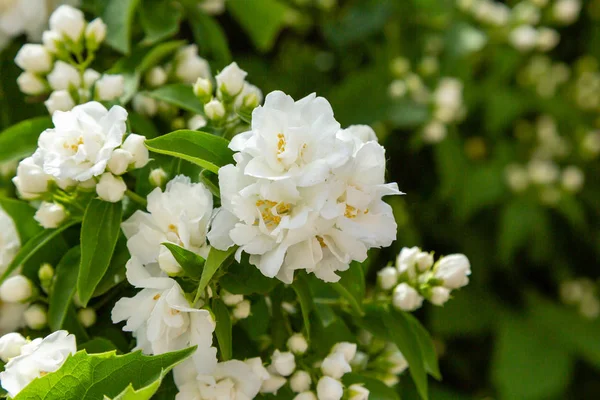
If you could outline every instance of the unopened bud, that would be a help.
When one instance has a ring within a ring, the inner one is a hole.
[[[204,109],[206,115],[208,119],[213,120],[218,120],[222,119],[225,115],[225,109],[223,103],[216,99],[212,99],[212,100],[205,104]]]
[[[304,354],[308,348],[308,343],[306,339],[303,335],[299,333],[295,333],[288,339],[287,344],[288,349],[295,354],[300,355]],[[303,391],[305,390],[300,390]]]
[[[149,182],[155,187],[161,187],[166,183],[167,177],[168,177],[166,172],[161,168],[157,168],[150,171],[149,178]]]
[[[251,304],[249,300],[245,300],[237,304],[233,310],[233,316],[238,320],[247,318],[250,314],[251,306]]]
[[[57,203],[46,202],[42,202],[40,207],[35,214],[34,218],[40,225],[46,229],[51,229],[56,228],[61,225],[68,216],[67,212],[63,206]]]
[[[203,103],[208,101],[212,98],[213,88],[212,82],[208,79],[204,78],[198,78],[193,87],[194,93]]]
[[[96,186],[96,191],[101,200],[114,203],[121,201],[123,198],[127,189],[127,187],[125,183],[121,177],[115,177],[112,173],[107,172],[101,175],[100,180]]]
[[[35,289],[31,281],[23,275],[16,275],[5,280],[0,287],[0,300],[11,303],[24,303],[30,300],[35,295]]]
[[[38,304],[33,304],[23,314],[26,325],[30,328],[34,330],[39,330],[44,328],[47,324],[47,310],[45,306]]]
[[[77,314],[78,319],[82,326],[86,328],[88,328],[92,326],[96,323],[97,316],[96,311],[92,308],[87,307],[89,308],[84,308],[79,310]]]

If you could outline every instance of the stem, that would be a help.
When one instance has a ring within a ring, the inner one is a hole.
[[[128,189],[125,194],[133,201],[137,203],[145,208],[147,207],[147,200],[136,193]]]

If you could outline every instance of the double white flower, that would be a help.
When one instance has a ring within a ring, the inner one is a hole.
[[[236,164],[223,167],[219,172],[222,208],[215,218],[209,237],[212,246],[222,250],[234,245],[240,246],[236,255],[239,261],[242,252],[250,254],[250,263],[257,266],[265,276],[275,277],[290,284],[296,269],[305,269],[325,281],[332,283],[340,279],[336,272],[346,270],[352,260],[364,261],[370,247],[389,246],[396,236],[396,225],[390,207],[380,199],[387,194],[400,194],[396,184],[385,184],[385,150],[378,144],[374,133],[369,127],[357,126],[341,130],[326,99],[310,95],[296,102],[284,93],[276,91],[268,95],[264,105],[253,112],[252,130],[235,136],[229,147],[237,152],[234,156]]]

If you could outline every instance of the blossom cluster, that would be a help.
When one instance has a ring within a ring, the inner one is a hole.
[[[395,344],[375,337],[369,332],[365,330],[359,330],[357,337],[359,346],[355,356],[350,363],[353,371],[379,380],[391,388],[398,383],[400,379],[400,375],[408,369],[408,362]]]
[[[581,315],[589,319],[596,319],[600,314],[600,300],[597,283],[587,278],[579,278],[562,282],[560,286],[560,295],[562,302],[568,305],[576,307]]]

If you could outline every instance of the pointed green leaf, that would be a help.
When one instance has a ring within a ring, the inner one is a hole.
[[[107,24],[107,33],[105,42],[116,50],[125,54],[129,54],[131,47],[131,32],[132,24],[136,9],[140,0],[109,0],[101,19]]]
[[[437,356],[433,342],[429,333],[418,320],[412,314],[404,314],[410,323],[415,334],[419,342],[420,347],[424,360],[426,371],[432,376],[438,380],[441,380],[441,374],[439,368]]]
[[[252,2],[245,0],[228,0],[227,7],[234,17],[249,35],[257,48],[261,51],[267,51],[271,49],[275,42],[277,36],[286,23],[288,8],[285,4],[276,0],[264,0]]]
[[[140,9],[140,20],[142,28],[145,32],[145,36],[142,42],[144,44],[152,44],[174,35],[178,32],[182,14],[182,10],[177,2],[170,0],[147,0]]]
[[[61,329],[71,303],[75,291],[81,255],[79,245],[69,250],[63,257],[55,269],[55,276],[49,300],[48,319],[48,324],[52,330],[57,330]]]
[[[188,111],[198,114],[204,115],[204,105],[196,96],[191,85],[187,84],[172,84],[160,87],[160,88],[150,92],[143,92],[148,96],[176,106]]]
[[[243,256],[240,264],[235,261],[230,264],[225,275],[220,278],[219,282],[222,287],[231,293],[235,294],[250,295],[255,293],[264,294],[271,292],[280,282],[277,279],[269,278],[263,275],[258,268],[253,265],[249,264],[247,256]]]
[[[204,266],[197,291],[195,302],[201,297],[209,282],[214,275],[217,270],[226,263],[237,249],[237,246],[233,246],[223,252],[213,247],[211,248],[207,259]]]
[[[359,263],[353,262],[348,270],[339,273],[341,280],[331,285],[335,290],[348,301],[355,312],[359,315],[363,315],[364,313],[362,309],[362,301],[364,297],[365,285],[365,279],[362,267]]]
[[[203,258],[195,253],[169,242],[162,243],[171,253],[177,262],[182,268],[185,272],[187,276],[196,279],[200,278],[202,274],[205,262]]]
[[[212,308],[215,318],[216,326],[215,331],[221,354],[223,361],[230,360],[232,357],[232,324],[228,308],[223,301],[219,299],[215,299],[212,303]]]
[[[20,122],[6,129],[0,133],[0,162],[20,159],[30,155],[34,152],[37,146],[38,137],[44,130],[53,127],[52,122],[50,117],[45,116],[43,117],[37,117]]]
[[[302,274],[298,274],[297,278],[293,281],[292,287],[296,293],[299,301],[304,322],[304,326],[306,331],[307,336],[310,340],[310,313],[314,306],[312,297],[309,285],[306,279],[306,276]]]

